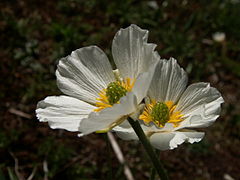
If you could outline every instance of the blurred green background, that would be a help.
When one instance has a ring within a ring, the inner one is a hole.
[[[110,176],[114,179],[126,179],[123,172],[123,167],[118,161],[113,151],[107,148],[106,136],[102,134],[93,134],[78,139],[77,133],[71,133],[61,130],[51,130],[46,123],[39,123],[34,115],[37,102],[47,96],[61,94],[56,86],[55,71],[58,59],[69,54],[74,50],[83,46],[96,45],[103,49],[111,59],[111,45],[113,37],[119,29],[134,24],[150,31],[149,42],[158,44],[157,49],[162,58],[174,57],[189,74],[190,83],[201,81],[209,82],[221,92],[225,100],[221,116],[211,127],[204,129],[206,136],[200,143],[192,144],[184,144],[175,150],[162,152],[160,155],[171,179],[202,180],[235,180],[240,179],[240,113],[240,89],[240,0],[189,1],[185,0],[156,1],[120,0],[116,1],[104,0],[63,0],[59,1],[29,0],[2,0],[0,4],[0,70],[1,74],[0,85],[0,180],[33,179],[99,179],[103,180]],[[149,160],[138,142],[127,142],[117,138],[128,164],[137,180],[148,179],[151,167]],[[213,37],[216,32],[223,32],[226,38],[217,42]]]

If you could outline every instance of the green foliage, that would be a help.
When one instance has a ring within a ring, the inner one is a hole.
[[[238,139],[240,138],[240,115],[238,114],[239,115],[234,115],[230,121],[229,125],[227,126],[231,127],[228,129],[231,129],[230,133],[234,138],[235,136],[237,140]]]
[[[2,180],[6,180],[6,178],[1,169],[1,163],[0,166],[0,179]]]
[[[53,38],[56,44],[55,50],[59,51],[59,56],[63,56],[64,54],[61,53],[65,52],[69,52],[73,50],[73,49],[80,48],[76,46],[80,43],[78,42],[80,42],[84,40],[84,37],[80,35],[82,34],[80,30],[70,23],[65,24],[56,22],[47,27],[48,34],[50,35],[50,38]],[[60,49],[63,48],[65,49]]]
[[[198,143],[190,144],[188,144],[188,150],[195,155],[199,155],[198,156],[202,155],[206,156],[210,154],[211,154],[210,148],[210,144],[206,138],[203,139],[203,140]]]
[[[5,130],[0,128],[0,148],[8,148],[11,144],[12,143],[17,141],[18,140],[21,133],[21,131],[13,130],[8,131],[10,132],[3,131]]]
[[[9,143],[10,143],[8,138],[5,133],[6,132],[0,131],[0,148],[6,147]]]
[[[88,179],[87,176],[90,175],[97,170],[97,167],[95,166],[83,166],[79,164],[74,164],[74,165],[70,167],[66,174],[67,179],[68,178],[71,178],[73,180],[78,180],[80,176],[83,180],[87,180]]]
[[[48,176],[51,177],[55,176],[56,173],[65,165],[66,165],[69,160],[73,154],[73,150],[69,147],[66,146],[66,145],[56,142],[53,137],[48,138],[44,139],[43,143],[39,145],[38,155],[41,157],[42,157],[50,164]]]
[[[12,180],[18,180],[18,179],[14,172],[11,168],[8,167],[7,169],[8,171],[9,179]]]

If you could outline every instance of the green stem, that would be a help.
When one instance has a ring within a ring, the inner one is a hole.
[[[151,172],[150,180],[155,180],[156,170],[154,167],[152,167]],[[158,157],[159,151],[160,150],[155,150],[155,152],[157,155]]]
[[[128,121],[131,125],[138,137],[145,149],[148,155],[152,162],[152,163],[158,174],[161,179],[162,180],[168,180],[168,176],[165,170],[164,169],[163,165],[161,163],[158,159],[155,152],[146,136],[141,127],[138,121],[133,120],[132,118],[128,117]]]

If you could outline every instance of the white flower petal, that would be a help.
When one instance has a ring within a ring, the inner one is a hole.
[[[192,144],[196,142],[200,142],[203,138],[205,134],[204,132],[200,132],[194,131],[193,132],[189,131],[190,132],[180,132],[178,133],[182,133],[187,137],[185,141],[186,142],[188,142]]]
[[[163,150],[173,149],[184,142],[195,143],[193,142],[198,142],[203,138],[204,134],[203,132],[182,132],[177,131],[173,132],[167,132],[161,133],[163,132],[158,133],[154,133],[150,138],[150,141],[153,146],[158,149]]]
[[[90,133],[104,129],[109,128],[110,125],[126,115],[128,115],[135,111],[137,108],[136,96],[131,92],[125,96],[120,99],[120,103],[119,104],[115,104],[111,107],[110,108],[106,108],[99,112],[92,112],[89,116],[89,117],[82,120],[80,124],[79,131],[83,133],[82,134],[86,135]]]
[[[158,127],[152,122],[147,125],[141,120],[140,119],[140,123],[141,127],[145,133],[146,134],[147,134],[151,133],[156,132],[171,131],[174,130],[174,127],[172,123],[167,123],[163,126],[165,127],[160,128]]]
[[[126,141],[133,140],[138,140],[138,137],[135,132],[127,132],[117,131],[116,133],[118,137],[124,140],[128,140]]]
[[[217,89],[212,87],[207,83],[197,83],[190,85],[183,94],[180,99],[177,106],[176,111],[181,111],[184,115],[186,119],[182,122],[180,124],[176,129],[179,129],[187,127],[206,127],[212,124],[218,117],[220,113],[221,107],[221,103],[225,102],[224,101],[221,95]]]
[[[119,137],[123,139],[124,140],[138,140],[138,138],[135,132],[131,126],[128,122],[129,121],[125,121],[125,125],[123,126],[122,124],[113,128],[113,131],[115,131]],[[154,132],[158,132],[169,131],[173,130],[174,128],[172,123],[166,123],[164,127],[162,128],[158,128],[154,125],[152,124],[148,126],[147,127],[144,123],[140,122],[141,127],[147,136],[150,133]]]
[[[153,147],[158,148],[156,149],[164,150],[171,149],[170,145],[170,141],[174,138],[175,134],[173,133],[156,133],[154,134],[150,137],[150,141]]]
[[[129,122],[127,120],[125,121],[121,124],[117,126],[112,129],[115,133],[116,132],[117,135],[124,140],[138,140],[138,138],[135,132]]]
[[[152,79],[156,66],[157,63],[152,63],[154,64],[150,67],[148,72],[141,73],[136,80],[136,81],[132,90],[132,92],[136,95],[137,99],[137,102],[138,104],[143,100],[144,96],[145,98],[149,89],[149,87],[152,81]]]
[[[188,80],[186,72],[178,65],[176,60],[172,58],[169,59],[171,60],[160,60],[156,67],[155,72],[153,76],[152,82],[149,89],[149,94],[150,98],[157,100],[162,102],[169,101],[177,102],[183,92],[186,88],[187,82]]]
[[[107,57],[102,50],[95,46],[90,46],[88,47],[81,48],[72,52],[70,56],[63,58],[59,61],[58,68],[56,72],[58,86],[61,91],[66,94],[87,102],[91,103],[95,103],[99,93],[102,89],[106,88],[109,83],[115,80],[112,69]]]
[[[123,78],[129,77],[130,78],[137,78],[138,74],[142,72],[146,72],[152,63],[159,59],[159,57],[158,53],[154,50],[156,46],[155,44],[147,43],[148,37],[148,31],[142,29],[135,25],[132,25],[125,29],[120,29],[116,34],[113,40],[112,49],[113,58],[118,69],[119,69],[120,73]]]
[[[39,102],[37,106],[36,113],[38,119],[42,122],[48,122],[50,127],[54,129],[58,128],[59,129],[64,129],[70,131],[78,131],[79,126],[80,122],[83,118],[87,117],[88,115],[95,107],[85,102],[78,100],[78,99],[66,96],[50,96]]]
[[[117,133],[115,134],[119,135],[117,136],[124,140],[138,140],[138,137],[135,132],[131,127],[127,128],[124,128],[120,126],[118,126],[114,128],[113,131]]]

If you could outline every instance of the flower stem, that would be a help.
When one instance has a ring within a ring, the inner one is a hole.
[[[131,125],[138,137],[145,149],[148,155],[152,162],[152,163],[158,174],[161,179],[162,180],[168,180],[168,176],[163,166],[157,157],[155,152],[154,151],[154,150],[142,129],[138,121],[133,120],[132,118],[128,117],[128,121]]]

